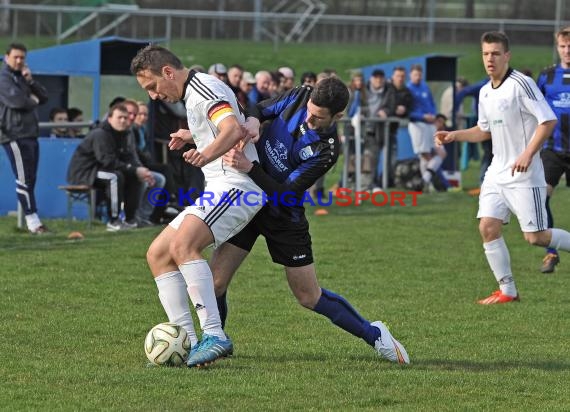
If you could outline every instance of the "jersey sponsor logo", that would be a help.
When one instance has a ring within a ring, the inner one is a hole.
[[[561,92],[563,93],[558,93],[558,97],[559,98],[552,100],[552,105],[557,108],[570,108],[570,93],[566,92]]]
[[[311,147],[310,146],[306,146],[299,151],[299,155],[302,160],[306,160],[313,156],[314,154]]]
[[[265,148],[268,158],[271,162],[275,168],[282,172],[287,171],[288,167],[282,161],[287,159],[287,150],[286,146],[282,143],[278,142],[276,147],[274,149],[270,143],[268,139],[265,143]]]

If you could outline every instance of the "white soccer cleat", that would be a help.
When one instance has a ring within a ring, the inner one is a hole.
[[[392,362],[396,362],[400,364],[409,364],[409,357],[405,349],[392,335],[384,323],[380,321],[377,321],[370,324],[376,327],[381,331],[381,336],[376,341],[374,346],[379,355],[387,359]]]

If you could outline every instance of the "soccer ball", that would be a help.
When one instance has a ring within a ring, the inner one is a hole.
[[[147,334],[144,345],[145,353],[150,362],[155,365],[170,366],[180,366],[186,363],[190,346],[186,330],[180,326],[174,323],[160,323],[152,328]]]

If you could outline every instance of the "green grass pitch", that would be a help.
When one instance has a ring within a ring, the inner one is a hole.
[[[486,263],[477,231],[477,200],[463,192],[419,196],[417,207],[330,207],[328,216],[313,216],[314,208],[308,208],[320,285],[344,295],[366,318],[385,320],[410,353],[412,364],[404,368],[380,359],[369,346],[330,324],[328,320],[298,306],[289,291],[281,268],[271,263],[263,242],[259,242],[235,278],[229,293],[230,315],[227,328],[236,346],[234,358],[220,361],[205,371],[182,368],[147,368],[142,344],[149,328],[166,320],[144,258],[145,250],[159,229],[145,229],[124,233],[106,233],[102,225],[86,232],[84,241],[68,241],[66,221],[48,221],[58,234],[37,238],[15,231],[15,218],[0,217],[0,323],[3,327],[0,342],[0,404],[4,410],[454,410],[562,410],[568,407],[570,368],[568,353],[568,259],[565,254],[555,274],[546,277],[537,271],[544,251],[526,245],[514,220],[505,233],[522,302],[485,308],[474,303],[496,287]],[[552,201],[558,225],[570,228],[570,219],[565,211],[570,198],[570,190],[561,187]],[[472,165],[467,174],[475,175],[476,167]],[[81,221],[72,228],[83,230]]]

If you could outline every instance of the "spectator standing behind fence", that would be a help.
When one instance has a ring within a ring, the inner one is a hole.
[[[355,122],[360,123],[363,113],[367,113],[367,105],[368,103],[366,87],[362,73],[357,72],[352,75],[351,80],[348,86],[349,94],[349,99],[347,107],[347,115],[352,121],[344,124],[344,133],[345,139],[344,144],[348,145],[349,158],[347,163],[348,167],[347,171],[347,186],[351,187],[354,183],[355,175],[355,145],[354,141],[355,135]],[[338,184],[331,188],[331,191],[335,192],[341,184]]]
[[[272,74],[268,71],[263,70],[257,72],[255,76],[256,82],[252,89],[248,95],[250,105],[254,105],[270,97],[270,87],[272,80]]]
[[[379,152],[384,147],[385,135],[385,126],[383,122],[367,122],[364,137],[364,147],[362,169],[362,186],[364,190],[370,190],[379,185],[376,172],[378,164]],[[393,87],[386,80],[384,71],[380,69],[375,69],[370,78],[367,89],[367,117],[373,119],[385,119],[394,114],[395,108],[395,95]],[[394,140],[389,148],[390,153],[396,152],[396,143]]]
[[[461,118],[458,115],[457,120],[458,125],[460,120],[464,121],[464,127],[469,128],[477,124],[478,120],[479,94],[480,91],[483,86],[489,82],[488,78],[485,78],[476,83],[464,86],[455,96],[455,106],[459,108],[466,97],[473,97],[473,116]],[[487,170],[492,160],[492,145],[491,140],[486,140],[480,143],[483,150],[480,167],[480,184],[482,184]],[[468,193],[474,196],[478,196],[480,192],[480,188],[470,189]],[[474,144],[468,142],[466,150],[470,150],[469,147]]]
[[[395,108],[394,115],[402,119],[408,119],[413,105],[413,97],[410,90],[406,85],[406,68],[399,66],[394,68],[391,78],[391,83],[393,87],[395,96]],[[390,168],[392,173],[389,177],[389,186],[393,186],[395,185],[393,173],[394,173],[397,162],[397,152],[398,130],[400,127],[400,122],[392,122],[390,125],[390,136],[391,142],[395,142],[391,152],[391,163]]]
[[[554,189],[558,184],[562,175],[570,176],[570,132],[569,128],[570,118],[570,103],[568,99],[570,92],[570,85],[568,81],[570,77],[570,26],[556,32],[555,40],[560,62],[553,66],[541,72],[537,81],[537,85],[558,119],[558,123],[542,148],[541,155],[545,171],[545,177],[547,185],[546,208],[548,220],[548,228],[553,228],[553,216],[550,206],[550,202]],[[547,248],[541,269],[541,273],[552,273],[560,260],[557,250],[553,248]]]
[[[455,95],[461,91],[465,87],[469,85],[466,79],[462,77],[457,77],[455,84],[455,89],[452,84],[444,90],[441,96],[440,101],[440,113],[445,116],[446,120],[446,127],[454,127],[454,115],[462,117],[463,115],[463,108],[461,103],[455,107],[455,114],[453,110],[455,102]]]
[[[1,121],[0,142],[4,148],[10,161],[16,181],[16,190],[18,199],[24,212],[27,228],[32,234],[43,234],[49,232],[38,216],[35,195],[34,191],[39,160],[39,144],[37,139],[39,135],[39,124],[36,109],[38,105],[47,102],[48,96],[46,89],[32,78],[32,74],[26,63],[27,48],[22,44],[13,43],[8,46],[4,59],[4,65],[0,73],[0,117]]]
[[[241,78],[238,92],[236,93],[236,97],[238,101],[243,108],[250,108],[249,98],[248,96],[256,82],[254,77],[251,72],[244,72]]]
[[[422,176],[425,191],[429,191],[432,186],[432,178],[441,165],[442,161],[441,157],[433,154],[434,144],[433,136],[435,132],[434,122],[436,113],[436,106],[429,86],[422,80],[423,76],[423,69],[421,65],[412,65],[410,72],[410,80],[407,86],[411,91],[413,98],[413,104],[408,127],[409,132],[414,152],[418,157],[420,161],[420,169]]]
[[[68,168],[67,180],[70,184],[81,185],[90,185],[106,190],[109,218],[107,225],[107,231],[116,231],[136,228],[135,213],[139,203],[141,182],[146,182],[150,185],[154,184],[152,175],[148,169],[142,166],[136,154],[134,142],[130,137],[130,124],[128,118],[128,110],[125,105],[120,103],[115,105],[110,109],[107,117],[98,128],[91,130],[77,148],[73,155]],[[120,207],[124,201],[125,221],[121,222],[119,218]]]

